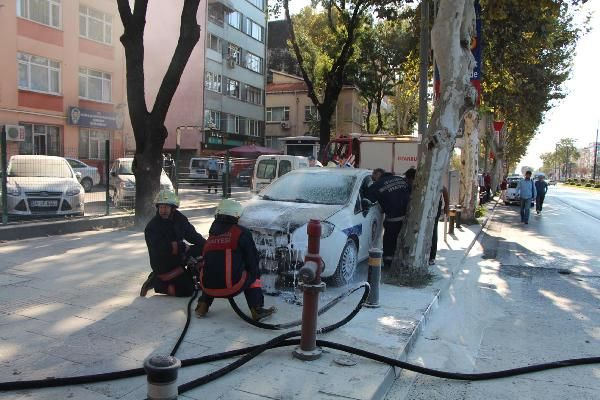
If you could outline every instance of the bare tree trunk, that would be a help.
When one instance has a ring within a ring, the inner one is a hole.
[[[372,113],[372,102],[371,100],[367,100],[367,105],[366,124],[366,129],[367,133],[371,134],[370,117]]]
[[[383,120],[381,110],[382,94],[378,95],[376,105],[377,125],[374,133],[377,134],[380,132],[383,127]]]
[[[440,0],[438,13],[431,32],[433,49],[441,80],[441,96],[435,107],[427,133],[423,138],[417,176],[413,186],[407,218],[400,234],[392,268],[392,275],[399,277],[401,282],[414,284],[423,280],[428,274],[428,259],[434,220],[440,195],[442,176],[446,172],[459,127],[462,113],[466,112],[466,107],[472,107],[477,93],[470,83],[470,73],[473,68],[474,60],[470,50],[470,42],[474,29],[475,15],[473,2],[464,0]]]
[[[475,209],[477,208],[479,197],[479,186],[477,181],[479,145],[479,133],[478,126],[479,118],[477,112],[473,110],[466,113],[464,121],[464,147],[461,153],[461,164],[460,203],[462,206],[462,218],[466,223],[475,221]]]

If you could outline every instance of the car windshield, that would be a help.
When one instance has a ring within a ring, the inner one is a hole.
[[[132,166],[132,160],[128,160],[126,161],[120,161],[118,172],[119,175],[133,175]]]
[[[356,178],[355,176],[335,174],[297,173],[295,174],[287,174],[275,181],[260,193],[260,197],[265,200],[284,201],[307,203],[335,205],[341,205],[347,203],[352,192]]]
[[[11,160],[8,167],[8,176],[15,177],[42,177],[65,178],[73,178],[72,173],[66,160],[62,159],[30,158],[32,159],[21,159]]]

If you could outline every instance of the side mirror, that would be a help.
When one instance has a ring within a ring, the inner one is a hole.
[[[375,203],[372,203],[369,199],[365,198],[364,197],[361,201],[361,208],[368,211]]]
[[[80,182],[81,182],[82,177],[82,173],[80,172],[75,172],[75,176],[79,183]]]
[[[110,174],[111,176],[116,177],[116,172],[115,171],[111,171]]]

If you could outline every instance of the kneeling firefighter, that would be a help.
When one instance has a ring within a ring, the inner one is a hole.
[[[183,214],[177,210],[180,201],[174,192],[162,189],[157,195],[155,201],[157,212],[147,225],[145,229],[145,239],[148,249],[152,271],[140,290],[140,296],[146,296],[149,289],[153,288],[155,292],[175,296],[186,297],[192,295],[195,289],[192,274],[196,272],[186,268],[189,257],[200,257],[205,240]]]
[[[195,311],[198,317],[204,317],[215,298],[232,298],[243,291],[253,319],[258,322],[276,312],[275,308],[264,308],[264,298],[261,286],[258,253],[251,233],[245,228],[237,224],[242,212],[242,206],[237,200],[225,199],[218,205],[215,218],[209,230],[209,236],[204,246],[203,253],[203,260],[200,264],[199,281],[202,292]]]

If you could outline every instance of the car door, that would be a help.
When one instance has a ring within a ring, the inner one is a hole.
[[[361,182],[357,191],[354,209],[354,224],[362,224],[362,234],[359,243],[358,255],[359,259],[367,258],[369,249],[373,247],[380,247],[380,240],[382,229],[382,218],[380,208],[378,204],[365,208],[362,203],[364,190],[361,189],[368,187],[372,182],[371,176],[369,175],[357,181]]]
[[[119,167],[119,161],[115,160],[113,163],[109,173],[109,187],[115,189],[115,191],[118,184],[118,176],[117,172]]]

